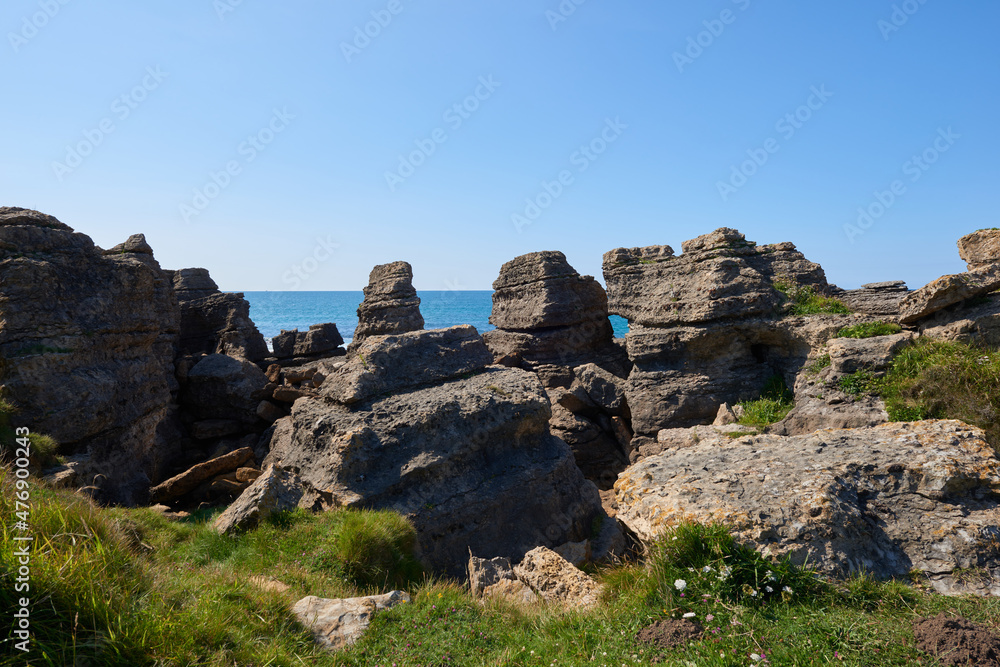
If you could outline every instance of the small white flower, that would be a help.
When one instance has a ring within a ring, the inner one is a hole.
[[[710,566],[707,565],[702,568],[702,572],[705,573],[711,572],[712,570],[711,566]]]
[[[771,581],[775,581],[776,579],[772,571],[768,570],[765,575],[767,579]]]
[[[787,593],[792,594],[793,593],[793,589],[792,589],[788,586],[784,586],[782,590]]]
[[[769,593],[773,593],[774,592],[773,588],[769,586],[765,586],[765,590]]]
[[[751,595],[752,597],[756,597],[758,594],[758,592],[755,588],[753,591],[752,589]]]
[[[687,588],[687,583],[684,579],[679,579],[674,582],[675,588],[679,591],[683,591]]]
[[[696,613],[694,612],[689,612],[684,614],[683,613],[683,618],[692,618],[696,616]]]
[[[750,656],[751,659],[756,662],[761,660],[761,656],[759,654],[753,653]]]

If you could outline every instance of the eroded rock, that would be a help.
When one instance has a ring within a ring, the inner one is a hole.
[[[341,599],[328,599],[311,596],[304,597],[293,605],[292,612],[303,626],[311,631],[317,643],[330,650],[335,651],[351,645],[359,639],[367,629],[376,613],[389,609],[398,604],[410,601],[410,596],[402,591],[393,591],[383,595]]]

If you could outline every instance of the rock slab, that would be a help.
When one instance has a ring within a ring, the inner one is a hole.
[[[342,649],[355,643],[366,631],[374,615],[402,603],[410,602],[410,596],[402,591],[393,591],[383,595],[341,599],[328,599],[311,596],[304,597],[293,605],[292,612],[303,626],[312,632],[316,642],[325,648],[334,651]]]

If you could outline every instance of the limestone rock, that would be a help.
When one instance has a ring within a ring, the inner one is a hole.
[[[894,318],[899,314],[900,303],[909,293],[905,281],[888,281],[884,282],[866,284],[856,290],[833,290],[830,295],[839,299],[854,312]]]
[[[738,539],[800,564],[806,560],[823,574],[841,576],[864,569],[880,578],[903,576],[915,568],[928,573],[941,590],[958,584],[950,578],[954,568],[987,567],[997,588],[996,536],[1000,528],[1000,463],[981,430],[956,421],[926,421],[910,423],[892,423],[870,428],[819,431],[808,435],[787,437],[769,435],[745,437],[722,444],[703,443],[649,457],[625,470],[616,485],[619,519],[641,540],[649,541],[667,527],[681,520],[720,521],[728,525]]]
[[[176,456],[165,433],[171,395],[177,386],[174,376],[174,353],[179,331],[179,307],[168,280],[151,254],[130,252],[107,255],[88,238],[48,215],[22,208],[0,207],[0,382],[6,398],[16,404],[18,424],[57,439],[62,453],[90,454],[87,463],[77,471],[86,485],[98,478],[93,494],[102,502],[129,504],[144,503],[151,480],[159,480]]]
[[[789,243],[758,247],[736,230],[724,228],[683,243],[684,254],[676,258],[669,246],[612,250],[604,255],[603,269],[608,292],[609,312],[627,318],[631,324],[654,327],[667,327],[765,315],[775,312],[782,303],[782,296],[772,287],[775,280],[816,288],[823,292],[827,287],[825,275],[819,265],[809,262]]]
[[[335,323],[312,324],[308,331],[300,332],[296,329],[288,331],[282,330],[280,334],[272,339],[272,344],[274,355],[284,366],[332,356],[341,356],[346,354],[345,350],[340,347],[344,343]]]
[[[252,449],[242,448],[196,465],[182,473],[171,478],[154,487],[150,491],[150,495],[153,501],[157,503],[174,500],[196,489],[199,485],[208,480],[219,475],[236,470],[253,457]]]
[[[208,270],[204,268],[187,268],[168,272],[179,301],[184,302],[202,298],[219,293],[219,287],[211,277]]]
[[[888,422],[889,418],[883,401],[877,397],[871,396],[851,397],[837,391],[826,390],[822,396],[797,396],[796,404],[784,419],[768,428],[768,433],[787,436],[806,435],[821,429],[851,429],[876,426]]]
[[[567,364],[571,360],[578,360],[611,345],[612,329],[608,317],[607,298],[603,288],[593,277],[579,275],[561,252],[545,251],[520,256],[502,265],[498,279],[494,281],[493,308],[489,321],[498,328],[483,335],[491,351],[498,357],[520,356],[524,360]]]
[[[371,619],[375,614],[410,600],[409,595],[402,591],[394,591],[383,595],[341,599],[326,599],[313,596],[304,597],[293,605],[292,612],[303,626],[312,632],[317,643],[329,650],[336,651],[351,645],[361,637],[371,623]]]
[[[188,373],[188,380],[180,395],[181,402],[195,418],[200,420],[215,419],[237,420],[247,426],[252,426],[257,420],[257,410],[267,378],[257,366],[249,361],[221,354],[211,354],[200,360]]]
[[[921,335],[942,340],[992,347],[1000,347],[1000,294],[992,294],[936,312],[919,324]]]
[[[610,414],[618,416],[629,415],[629,411],[626,397],[626,381],[591,363],[576,367],[573,372],[580,385],[592,402]]]
[[[539,603],[541,599],[530,587],[521,581],[516,579],[504,579],[493,585],[486,587],[483,592],[483,599],[501,599],[511,604],[522,606],[533,606]]]
[[[1000,262],[1000,229],[983,229],[964,236],[958,242],[959,255],[967,263],[969,271],[974,271],[985,268]]]
[[[482,597],[484,590],[504,580],[514,581],[516,578],[508,558],[498,557],[490,559],[478,558],[470,554],[468,565],[468,573],[470,592],[474,597]]]
[[[339,403],[348,404],[366,400],[378,395],[400,391],[474,372],[492,363],[493,358],[475,328],[469,325],[460,325],[444,329],[371,337],[356,347],[354,356],[325,380],[320,390],[321,395]]]
[[[398,261],[374,267],[370,274],[368,286],[364,288],[364,298],[357,311],[359,322],[348,351],[352,353],[357,346],[368,336],[394,334],[423,330],[424,321],[419,309],[420,301],[412,284],[412,269],[409,263]]]
[[[113,248],[104,251],[103,254],[108,255],[130,253],[152,255],[153,251],[146,240],[144,234],[136,234],[130,236],[126,241],[113,247]]]
[[[597,604],[602,588],[590,577],[575,567],[558,554],[545,547],[538,547],[526,553],[523,559],[514,569],[516,576],[547,602],[561,604],[576,608],[588,607]]]
[[[944,276],[909,294],[900,304],[900,322],[904,324],[912,324],[938,311],[967,299],[987,294],[1000,288],[1000,264],[992,264],[982,268],[962,274]]]
[[[849,338],[837,338],[830,341],[827,346],[833,372],[841,374],[851,374],[861,370],[879,372],[887,369],[894,355],[913,341],[915,336],[911,331],[903,333],[859,339]]]
[[[217,353],[246,359],[255,363],[269,356],[266,343],[249,316],[249,304],[241,293],[224,293],[216,291],[200,298],[191,298],[181,302],[181,352],[191,354],[208,354]],[[175,277],[187,270],[182,270],[174,273]],[[193,296],[196,291],[188,293]]]
[[[294,510],[303,498],[305,491],[296,473],[272,465],[267,467],[215,521],[212,528],[217,532],[223,534],[252,528],[275,513]]]
[[[291,417],[277,421],[266,462],[298,470],[302,481],[329,494],[330,505],[390,509],[410,517],[417,531],[426,566],[458,577],[466,570],[468,551],[518,558],[538,544],[554,545],[587,537],[595,517],[603,514],[597,489],[581,475],[566,444],[549,434],[550,404],[538,380],[531,372],[490,366],[477,374],[374,394],[348,406],[323,398],[302,398],[293,405]],[[409,338],[425,341],[424,352],[412,351],[413,358],[438,359],[449,354],[447,342],[438,347],[431,332],[383,336],[383,340]],[[332,377],[323,384],[323,393],[336,377]],[[387,369],[393,364],[391,355],[383,367]]]

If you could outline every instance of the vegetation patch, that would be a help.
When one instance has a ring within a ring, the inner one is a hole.
[[[814,286],[808,285],[804,286],[778,280],[773,283],[774,288],[784,296],[786,302],[784,307],[787,314],[798,316],[817,314],[848,314],[852,311],[841,301],[831,297],[827,297],[817,294]]]
[[[824,354],[813,361],[806,369],[810,374],[815,375],[819,373],[823,369],[831,366],[832,363],[831,354]]]
[[[0,463],[15,459],[16,450],[19,446],[14,423],[14,416],[18,409],[6,399],[0,399]],[[30,453],[29,460],[32,469],[39,470],[57,463],[58,443],[49,436],[37,433],[29,433],[28,438],[30,445],[29,449]]]
[[[837,333],[836,337],[843,338],[851,338],[862,339],[881,336],[897,334],[902,331],[902,327],[898,324],[886,322],[876,322],[872,323],[864,323],[843,328]]]
[[[845,393],[856,396],[875,395],[880,393],[882,389],[882,381],[875,374],[867,370],[863,369],[839,379],[838,386]]]
[[[743,414],[737,422],[742,425],[761,428],[782,420],[794,406],[794,397],[781,376],[775,375],[767,382],[758,399],[738,403],[743,409]]]
[[[964,344],[922,338],[897,354],[879,388],[879,392],[886,402],[886,409],[892,421],[910,421],[922,419],[958,419],[984,429],[991,444],[996,448],[1000,442],[1000,351]]]

